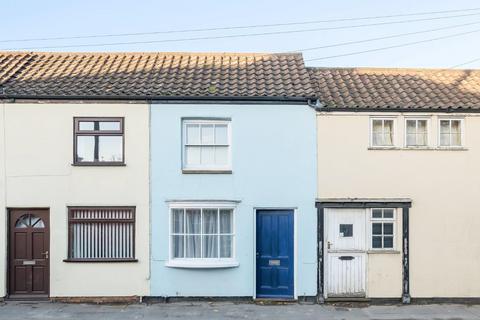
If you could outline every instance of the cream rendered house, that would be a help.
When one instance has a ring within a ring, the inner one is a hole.
[[[14,298],[91,298],[109,297],[114,300],[135,300],[149,293],[149,107],[145,101],[111,100],[121,88],[135,73],[125,67],[138,56],[90,54],[57,54],[1,53],[0,58],[0,207],[0,232],[2,239],[0,249],[0,296]],[[107,68],[98,68],[109,62],[117,62],[116,67],[126,73],[109,73]],[[129,90],[136,90],[130,83]]]
[[[321,299],[342,298],[402,298],[405,303],[411,299],[432,298],[480,298],[480,213],[477,202],[480,196],[480,72],[471,70],[443,70],[339,68],[311,68],[310,73],[315,83],[320,104],[317,109],[318,173],[319,255],[319,295]]]

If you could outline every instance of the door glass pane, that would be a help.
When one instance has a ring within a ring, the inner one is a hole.
[[[218,233],[218,225],[217,227],[218,220],[217,209],[203,209],[203,234],[214,234]]]
[[[186,214],[186,233],[189,234],[200,234],[201,232],[201,210],[199,209],[187,209],[185,210]]]
[[[183,233],[184,231],[184,214],[183,209],[173,209],[172,212],[172,229],[173,233]]]
[[[186,140],[187,144],[200,144],[200,132],[199,128],[200,128],[198,124],[187,124],[186,127]]]
[[[218,235],[205,235],[207,236],[203,236],[203,258],[218,258]]]
[[[32,227],[37,229],[44,228],[45,226],[43,222],[40,218],[33,216],[32,215],[31,222]]]
[[[220,233],[224,233],[222,234],[229,233],[233,233],[233,229],[232,225],[233,223],[232,214],[232,210],[230,209],[221,209],[220,212]]]
[[[123,136],[99,136],[99,162],[123,162]]]
[[[26,228],[30,226],[30,215],[23,215],[16,221],[15,228]]]
[[[94,122],[92,121],[79,121],[79,130],[92,131],[94,130]]]
[[[220,236],[220,258],[231,258],[232,256],[232,242],[233,236],[227,235],[224,235]]]
[[[214,144],[214,125],[207,125],[203,124],[205,125],[201,125],[201,142],[203,145],[208,144],[206,145],[210,145]]]
[[[102,131],[120,131],[121,127],[120,126],[120,121],[101,121],[103,122],[99,122],[99,129]]]
[[[227,125],[222,125],[218,124],[216,125],[215,126],[215,144],[219,145],[227,145],[228,143],[228,129]]]
[[[352,237],[353,235],[353,224],[340,224],[339,227],[340,237]]]
[[[77,136],[77,151],[76,153],[77,157],[77,161],[82,162],[92,162],[95,160],[94,157],[95,140],[94,136]]]

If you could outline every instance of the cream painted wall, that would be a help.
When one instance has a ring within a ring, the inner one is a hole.
[[[4,150],[5,146],[4,141],[4,106],[3,102],[0,106],[0,258],[0,268],[0,299],[6,295],[6,275],[7,271],[6,266],[7,266],[6,259],[7,238],[6,225],[6,220],[5,197],[6,193],[5,184],[5,166],[4,157],[5,153]]]
[[[369,150],[369,119],[372,114],[364,113],[319,113],[317,117],[318,135],[318,198],[341,198],[350,197],[373,198],[411,198],[413,202],[410,212],[410,290],[412,297],[480,297],[480,217],[477,200],[480,194],[480,117],[476,115],[465,115],[465,142],[466,149],[454,151],[437,149],[437,118],[452,116],[447,114],[423,114],[431,119],[430,150],[406,150],[402,148],[404,129],[404,117],[413,114],[387,114],[396,117],[396,136],[399,147],[397,150]],[[401,277],[401,269],[391,256],[380,257],[372,259],[371,273],[381,277],[379,270],[394,267],[398,271],[394,278],[396,283]],[[392,292],[386,290],[388,282],[371,290],[387,295]]]
[[[24,207],[50,207],[50,236],[51,242],[50,269],[50,293],[51,297],[74,296],[139,296],[148,295],[149,261],[149,106],[145,104],[75,104],[71,103],[27,104],[5,104],[6,140],[6,180],[8,192],[6,202],[7,208]],[[136,256],[138,263],[67,263],[62,261],[67,257],[67,206],[136,206]],[[76,167],[71,165],[73,161],[73,120],[74,116],[92,116],[125,117],[125,167]]]

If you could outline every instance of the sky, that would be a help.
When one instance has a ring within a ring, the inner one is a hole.
[[[86,51],[185,52],[279,52],[302,51],[307,66],[367,67],[480,68],[480,2],[476,0],[406,0],[398,1],[376,0],[221,0],[177,0],[173,1],[151,0],[84,0],[80,1],[50,0],[0,0],[2,15],[0,22],[0,50],[47,51]],[[78,39],[65,39],[41,41],[9,41],[24,39],[154,32],[166,32],[158,34]],[[477,9],[473,10],[387,18],[324,22],[325,20],[348,19],[456,10]],[[219,30],[176,32],[171,31],[289,23],[298,23],[294,25]],[[228,38],[179,41],[184,38],[224,37]],[[238,35],[279,32],[289,33],[234,37]],[[359,43],[350,43],[385,37],[391,38]],[[423,43],[404,45],[416,41],[427,41]],[[129,44],[124,42],[150,42],[157,42]],[[98,46],[120,42],[124,44]],[[390,49],[374,51],[386,47],[395,47]],[[358,54],[359,51],[372,51]],[[440,28],[436,31],[422,32]]]

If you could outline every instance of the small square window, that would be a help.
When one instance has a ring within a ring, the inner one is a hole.
[[[340,237],[352,237],[353,235],[353,224],[340,224],[339,227]]]
[[[209,171],[224,170],[231,170],[230,147],[230,132],[229,128],[230,124],[230,120],[212,120],[207,119],[203,120],[183,120],[183,170],[205,170]]]
[[[427,146],[428,142],[428,123],[426,119],[406,119],[406,147],[412,147]]]
[[[124,163],[124,122],[123,118],[74,118],[74,164],[79,165],[116,165]]]
[[[460,119],[441,119],[440,122],[439,144],[443,147],[461,147],[463,144],[462,138],[463,132],[463,121]]]
[[[394,145],[394,119],[371,119],[371,145],[374,147],[390,147]]]

